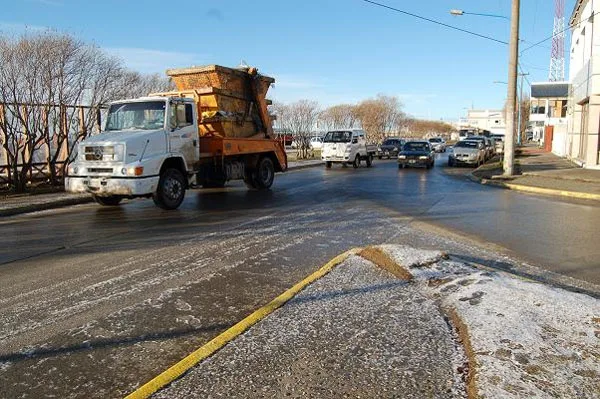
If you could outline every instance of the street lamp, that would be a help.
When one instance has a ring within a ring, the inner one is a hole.
[[[514,173],[514,137],[516,132],[515,119],[515,114],[517,90],[517,78],[519,30],[520,6],[520,0],[512,0],[511,8],[510,29],[509,52],[508,68],[507,113],[506,129],[507,133],[505,136],[505,154],[503,164],[504,176],[512,176]],[[486,14],[468,13],[461,10],[450,10],[451,14],[457,16],[468,14],[509,19],[498,15]]]
[[[451,11],[450,9],[450,14],[456,16],[469,15],[473,15],[489,17],[500,18],[508,20],[510,19],[505,16],[492,14],[477,13],[467,12],[463,10],[457,9],[452,9]]]

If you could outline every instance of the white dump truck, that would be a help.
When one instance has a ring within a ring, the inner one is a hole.
[[[321,157],[327,168],[331,168],[333,163],[340,163],[345,167],[349,162],[357,169],[360,165],[361,161],[365,161],[367,167],[370,167],[377,150],[377,146],[367,144],[364,130],[358,129],[343,129],[339,130],[330,131],[324,136]]]
[[[115,102],[110,105],[104,131],[79,143],[77,158],[69,166],[65,184],[66,192],[90,193],[100,205],[116,206],[125,198],[152,197],[156,205],[164,209],[176,209],[183,201],[185,190],[195,185],[206,187],[222,187],[229,180],[241,179],[252,189],[267,189],[272,185],[275,173],[287,170],[287,158],[283,144],[274,136],[265,96],[274,79],[258,74],[255,68],[235,69],[213,65],[209,66],[166,71],[178,87],[176,92],[160,93],[137,99]]]

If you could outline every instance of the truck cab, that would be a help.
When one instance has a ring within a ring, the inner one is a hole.
[[[348,163],[352,163],[354,168],[359,168],[361,160],[366,161],[367,166],[371,166],[376,147],[367,145],[365,133],[362,129],[349,129],[330,131],[323,137],[322,158],[325,163],[327,168],[331,167],[333,163],[341,163],[344,167]]]
[[[70,164],[65,182],[66,191],[80,193],[89,192],[101,205],[117,205],[123,198],[152,197],[158,205],[166,209],[174,209],[181,203],[185,189],[189,186],[193,175],[194,164],[198,161],[200,154],[197,135],[198,131],[196,109],[193,99],[172,97],[145,97],[137,99],[110,103],[104,130],[101,134],[88,138],[79,144],[76,159]]]

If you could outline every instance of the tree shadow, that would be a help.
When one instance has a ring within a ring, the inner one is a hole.
[[[129,337],[100,339],[83,342],[57,348],[39,348],[25,352],[11,353],[0,356],[0,362],[17,362],[37,358],[46,358],[74,353],[96,349],[120,347],[149,341],[161,341],[188,336],[200,333],[212,333],[222,331],[230,327],[232,324],[218,324],[205,327],[178,329],[158,332]]]

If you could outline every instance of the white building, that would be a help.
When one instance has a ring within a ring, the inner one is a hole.
[[[488,131],[494,134],[505,134],[506,125],[505,124],[504,112],[501,110],[471,110],[473,109],[467,111],[467,116],[459,119],[457,126],[459,130],[462,129],[468,129],[472,128],[484,131]]]
[[[571,85],[567,115],[568,115],[568,132],[566,146],[566,152],[568,157],[586,168],[600,169],[600,145],[599,141],[600,119],[600,28],[595,22],[594,13],[600,13],[600,1],[576,0],[575,6],[570,19],[571,32],[570,69],[569,78]]]
[[[533,132],[533,140],[541,143],[548,150],[560,156],[567,156],[568,152],[567,139],[568,124],[567,115],[567,107],[569,91],[569,82],[537,82],[531,84],[531,108],[527,130]]]

